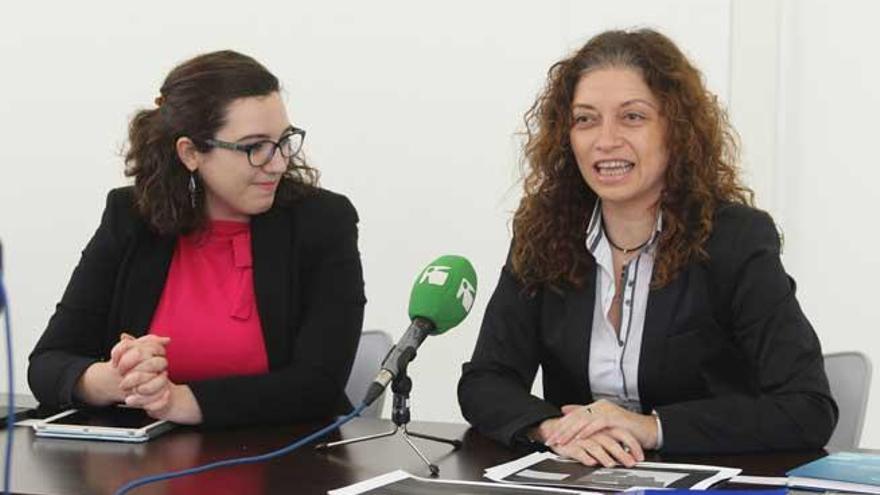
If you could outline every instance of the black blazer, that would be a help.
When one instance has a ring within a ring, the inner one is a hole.
[[[262,375],[226,377],[189,383],[202,411],[205,425],[225,425],[302,420],[348,412],[351,407],[344,392],[360,336],[365,300],[361,265],[357,245],[357,213],[346,197],[323,190],[318,191],[288,206],[274,206],[267,212],[251,218],[254,287],[270,371]],[[86,247],[49,324],[30,356],[28,376],[32,392],[41,403],[55,408],[74,405],[73,389],[78,379],[90,364],[107,358],[123,330],[137,337],[146,333],[163,290],[176,243],[176,237],[157,235],[134,209],[132,187],[110,191],[100,226]]]
[[[732,452],[823,447],[836,425],[837,409],[829,391],[819,340],[795,299],[795,284],[781,266],[779,237],[769,214],[737,204],[720,207],[707,248],[709,261],[689,263],[667,286],[650,290],[639,365],[638,389],[645,414],[656,409],[662,423],[664,452]],[[587,378],[595,289],[595,264],[582,290],[541,290],[529,298],[508,264],[489,303],[471,362],[464,364],[458,392],[463,415],[481,432],[507,445],[519,442],[525,429],[545,419],[561,415],[560,406],[567,404],[586,404],[593,400]],[[545,400],[529,395],[538,365],[542,368]]]

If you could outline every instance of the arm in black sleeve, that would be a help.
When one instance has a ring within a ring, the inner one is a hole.
[[[751,369],[741,371],[753,377],[756,395],[733,394],[657,407],[664,434],[664,452],[733,452],[792,449],[822,448],[836,425],[837,409],[829,391],[819,340],[795,298],[795,285],[781,265],[779,237],[773,223],[767,213],[752,211],[737,227],[739,233],[722,257],[725,265],[712,268],[725,275],[715,276],[714,280],[732,280],[732,286],[718,290],[730,299],[726,302],[733,339],[743,352]]]
[[[333,195],[331,202],[322,203],[320,232],[302,232],[308,247],[300,254],[305,259],[300,293],[303,300],[300,305],[302,313],[293,346],[289,365],[258,375],[229,377],[194,382],[189,384],[201,408],[205,425],[214,426],[254,423],[272,423],[308,420],[338,414],[340,405],[345,400],[344,391],[360,338],[365,301],[363,275],[357,244],[357,212],[345,197]]]
[[[77,381],[89,365],[102,359],[107,346],[108,313],[112,302],[115,282],[125,247],[121,230],[124,223],[119,217],[129,207],[124,203],[132,201],[130,195],[123,190],[114,190],[108,194],[106,206],[99,227],[85,248],[62,297],[44,332],[29,357],[28,379],[31,390],[40,403],[51,408],[69,407],[74,401],[73,393]]]
[[[530,296],[524,293],[522,286],[506,265],[502,270],[499,282],[486,309],[479,336],[471,361],[463,365],[463,373],[458,385],[458,398],[463,415],[475,427],[484,434],[508,446],[521,442],[524,429],[548,418],[562,416],[559,408],[529,393],[540,361],[539,323],[540,319],[540,293]]]

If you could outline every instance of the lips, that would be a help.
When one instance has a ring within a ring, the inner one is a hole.
[[[635,166],[634,162],[621,159],[615,159],[611,160],[601,160],[596,162],[593,167],[600,177],[607,177],[609,178],[622,176],[631,171]]]
[[[271,191],[275,189],[277,182],[271,181],[269,182],[261,182],[255,183],[255,185],[267,191]]]

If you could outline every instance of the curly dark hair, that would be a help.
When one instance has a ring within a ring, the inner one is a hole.
[[[669,160],[659,206],[663,221],[652,283],[656,287],[667,285],[688,262],[707,258],[704,246],[712,231],[714,214],[722,202],[753,204],[753,192],[741,183],[737,170],[738,150],[737,137],[716,97],[705,88],[702,75],[669,38],[652,29],[606,31],[592,38],[574,54],[550,67],[545,88],[525,115],[526,139],[524,148],[523,197],[513,218],[513,246],[511,255],[512,269],[530,291],[540,285],[581,287],[585,282],[587,271],[594,261],[585,247],[586,226],[598,196],[582,179],[569,140],[569,134],[572,124],[572,104],[576,85],[585,72],[608,67],[631,68],[639,72],[661,105],[661,114],[667,123],[666,138]]]
[[[238,98],[256,96],[265,96],[279,91],[279,80],[252,57],[228,50],[199,55],[178,65],[167,76],[156,99],[156,108],[138,111],[129,123],[129,146],[125,155],[126,175],[134,178],[134,192],[137,208],[151,226],[159,233],[165,235],[185,234],[202,228],[207,220],[204,194],[196,194],[196,207],[192,206],[189,188],[190,173],[178,157],[175,144],[180,137],[190,137],[199,151],[205,152],[210,149],[205,143],[224,125],[229,104]],[[288,203],[310,192],[317,186],[319,172],[306,164],[302,154],[292,156],[276,192],[276,202]]]

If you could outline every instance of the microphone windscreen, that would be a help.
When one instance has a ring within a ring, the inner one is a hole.
[[[477,287],[477,278],[474,268],[465,257],[454,255],[446,255],[438,258],[428,265],[416,278],[411,294],[409,305],[409,316],[411,320],[420,317],[430,321],[436,326],[431,334],[441,334],[459,324],[469,314],[475,299]]]

